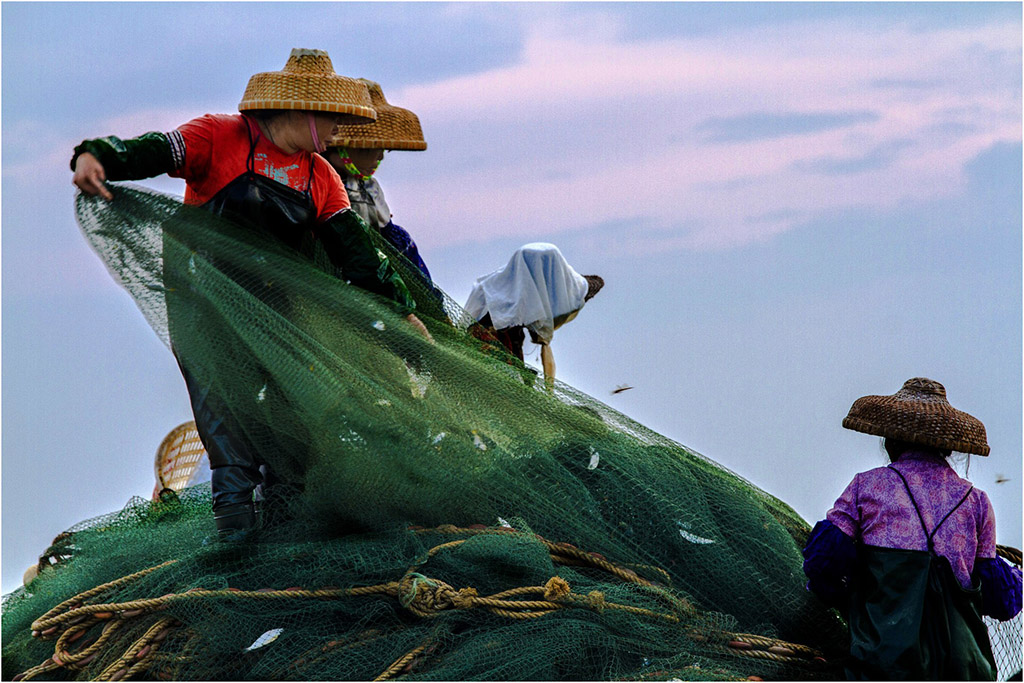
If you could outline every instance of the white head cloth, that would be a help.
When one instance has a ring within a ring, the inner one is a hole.
[[[465,306],[466,311],[479,320],[489,313],[495,330],[521,325],[533,331],[542,342],[549,343],[553,335],[555,317],[571,313],[582,308],[588,289],[588,282],[572,268],[555,245],[546,243],[530,243],[518,249],[505,267],[477,279]]]

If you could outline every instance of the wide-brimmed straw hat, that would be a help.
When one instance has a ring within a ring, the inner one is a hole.
[[[345,124],[337,126],[332,137],[326,144],[327,147],[340,147],[362,149],[376,149],[421,151],[427,148],[420,122],[416,114],[409,110],[389,104],[386,99],[379,84],[366,79],[359,79],[368,89],[372,104],[377,113],[376,122],[364,124]]]
[[[336,74],[327,52],[320,50],[295,48],[291,53],[283,70],[255,74],[250,78],[238,110],[298,110],[347,114],[373,121],[376,116],[366,85],[357,80]]]
[[[842,424],[847,429],[941,449],[987,456],[990,450],[984,426],[980,420],[951,406],[946,397],[946,391],[942,384],[926,378],[914,378],[906,381],[899,391],[889,396],[866,396],[856,400]]]

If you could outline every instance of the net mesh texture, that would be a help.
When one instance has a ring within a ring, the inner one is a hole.
[[[789,506],[703,456],[653,432],[562,382],[549,387],[382,240],[376,245],[408,284],[433,341],[421,336],[388,301],[342,281],[316,242],[309,239],[299,251],[154,191],[114,183],[112,203],[79,194],[75,208],[83,232],[177,359],[204,386],[217,413],[282,481],[264,506],[258,532],[242,543],[218,542],[206,483],[81,523],[60,536],[42,558],[40,576],[3,602],[3,676],[31,679],[356,680],[399,678],[446,680],[712,680],[841,678],[847,635],[842,619],[805,590],[800,549],[810,528]],[[1019,667],[1019,619],[1009,638],[1018,650],[1006,665]]]

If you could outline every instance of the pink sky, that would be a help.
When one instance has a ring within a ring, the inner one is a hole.
[[[579,35],[549,24],[533,28],[515,65],[390,92],[392,102],[418,111],[427,131],[467,127],[486,133],[462,140],[466,149],[431,148],[428,167],[445,169],[426,181],[389,185],[389,196],[400,196],[407,221],[442,221],[448,228],[441,239],[450,244],[495,234],[528,234],[538,226],[582,229],[607,220],[632,220],[657,230],[646,237],[685,249],[723,248],[766,239],[823,212],[858,206],[890,208],[902,202],[944,196],[960,190],[965,163],[998,141],[1020,141],[1020,100],[1007,94],[1020,84],[991,78],[992,66],[1019,51],[1019,36],[1013,27],[917,32],[902,30],[860,32],[846,24],[819,23],[701,38],[647,41],[623,40],[609,24]],[[709,120],[739,119],[752,114],[861,116],[850,123],[795,135],[731,140],[709,139],[700,126]],[[855,173],[828,174],[815,170],[816,164],[858,161],[868,151],[886,158],[884,162]],[[547,155],[544,142],[570,130],[593,143],[568,155]],[[493,160],[485,167],[463,170],[459,158],[469,152]],[[686,234],[659,234],[658,227],[693,224]],[[538,171],[555,171],[556,179],[537,181]],[[543,140],[530,135],[540,126],[547,130]]]

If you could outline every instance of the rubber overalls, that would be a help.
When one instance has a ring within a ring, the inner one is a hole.
[[[281,486],[270,487],[278,480],[260,458],[256,449],[230,409],[211,388],[211,379],[199,380],[200,374],[208,378],[213,374],[208,367],[203,373],[186,365],[176,353],[187,387],[199,435],[208,453],[212,474],[213,510],[218,529],[223,535],[253,527],[256,520],[253,498],[266,499],[272,487],[281,496]],[[202,207],[231,221],[270,235],[291,248],[307,253],[318,214],[311,192],[313,173],[312,158],[306,190],[300,191],[259,174],[254,171],[255,147],[261,135],[252,120],[246,117],[249,146],[246,171],[225,186]],[[201,334],[202,313],[189,312],[185,313],[193,322],[179,322],[185,334]],[[238,278],[251,293],[260,298],[267,295],[258,279]],[[292,432],[288,439],[292,448],[302,449],[303,436]],[[263,391],[275,392],[276,386],[269,380]],[[226,342],[214,340],[209,342],[229,346]],[[224,348],[221,358],[233,351]],[[175,322],[169,314],[169,326]],[[238,362],[245,362],[246,358],[239,356]]]

